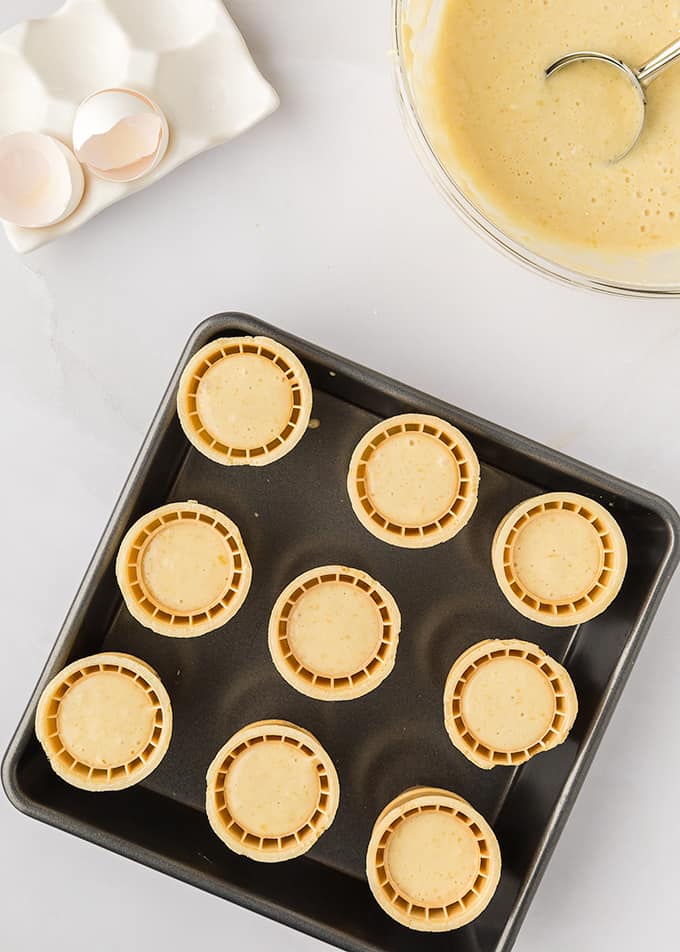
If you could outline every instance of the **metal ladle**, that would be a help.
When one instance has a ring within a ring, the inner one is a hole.
[[[580,51],[569,53],[552,63],[546,70],[546,78],[550,77],[563,68],[575,62],[595,60],[610,65],[626,76],[639,97],[640,105],[640,121],[634,136],[627,147],[611,161],[616,162],[627,156],[637,142],[643,130],[647,101],[645,91],[648,85],[672,64],[680,55],[680,38],[670,44],[636,70],[622,61],[610,55],[594,51]]]

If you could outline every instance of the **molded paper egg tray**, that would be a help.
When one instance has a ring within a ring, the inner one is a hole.
[[[155,182],[201,152],[230,140],[277,109],[278,96],[257,70],[243,39],[220,0],[69,0],[51,17],[23,22],[0,35],[0,135],[24,131],[48,133],[71,147],[71,134],[76,108],[89,94],[103,88],[132,87],[148,95],[164,111],[170,126],[169,148],[158,167],[138,181],[127,183],[107,182],[93,176],[85,169],[86,187],[82,202],[68,219],[48,228],[28,229],[3,222],[7,237],[17,251],[26,253],[65,233],[71,232],[116,201]]]
[[[189,341],[5,759],[2,782],[14,805],[28,814],[352,952],[508,952],[678,560],[678,517],[668,502],[245,315],[223,314],[203,322]],[[365,854],[373,823],[385,804],[406,788],[419,785],[451,789],[472,803],[493,825],[501,847],[504,868],[497,894],[479,919],[455,933],[423,936],[397,925],[376,905],[364,877]],[[157,669],[172,699],[175,728],[169,751],[158,769],[138,786],[115,794],[88,794],[66,785],[53,774],[32,730],[39,690],[67,662],[105,649],[137,655]],[[280,865],[257,864],[230,852],[211,831],[204,810],[206,769],[223,742],[244,724],[267,718],[286,719],[311,730],[333,757],[340,777],[341,801],[335,822],[306,856]],[[125,531],[140,515],[167,502],[195,499],[224,511],[239,524],[253,564],[253,585],[242,610],[225,628],[194,640],[163,638],[140,626],[125,609],[115,579],[114,560]],[[552,490],[572,490],[609,506],[627,538],[631,562],[621,593],[606,613],[578,628],[548,628],[525,619],[508,604],[494,578],[489,550],[500,518],[525,497]],[[267,467],[221,467],[193,449],[180,428],[175,403],[179,374],[192,354],[214,338],[244,334],[273,336],[302,359],[314,388],[313,417],[320,421],[285,458]],[[344,564],[368,571],[395,595],[404,620],[395,669],[376,691],[350,702],[326,703],[297,694],[274,669],[267,646],[267,619],[280,592],[301,572],[325,564]],[[462,428],[479,454],[482,474],[478,507],[467,527],[451,541],[427,550],[393,548],[370,535],[353,515],[346,489],[347,466],[356,443],[379,419],[405,412],[435,414]],[[500,766],[489,772],[476,768],[452,746],[443,725],[443,688],[452,661],[474,642],[492,637],[528,639],[567,665],[579,695],[580,710],[570,737],[562,746],[518,767]]]

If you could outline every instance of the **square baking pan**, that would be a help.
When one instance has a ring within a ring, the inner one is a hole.
[[[678,515],[665,500],[242,314],[230,313],[208,318],[191,336],[4,761],[2,778],[9,799],[23,812],[352,952],[508,952],[678,560]],[[497,894],[480,918],[457,932],[434,935],[411,932],[389,919],[375,903],[364,877],[365,852],[374,820],[391,797],[416,784],[448,788],[468,799],[494,826],[502,851],[503,871]],[[101,650],[128,651],[157,669],[172,698],[175,725],[170,750],[160,766],[140,785],[118,793],[96,795],[73,788],[55,777],[33,733],[37,696],[48,680],[68,662]],[[211,831],[204,811],[206,770],[217,750],[242,725],[265,718],[283,718],[310,729],[334,758],[341,782],[341,805],[333,825],[306,856],[284,864],[259,864],[231,853]],[[114,559],[126,529],[142,514],[166,502],[196,499],[227,513],[239,525],[254,566],[253,586],[242,610],[226,627],[197,639],[165,639],[140,626],[125,609],[115,578]],[[492,537],[501,517],[525,497],[556,489],[584,493],[611,509],[626,536],[631,560],[623,588],[607,612],[579,627],[554,629],[528,621],[512,609],[497,586],[489,557]],[[368,571],[396,596],[404,620],[395,670],[377,690],[352,702],[322,703],[298,694],[276,673],[267,649],[267,622],[275,599],[291,579],[314,566],[341,563]],[[315,425],[288,456],[268,467],[225,467],[208,460],[188,443],[178,423],[175,400],[180,371],[193,353],[215,337],[243,335],[269,335],[293,350],[302,360],[313,384]],[[381,418],[404,412],[435,414],[460,427],[473,443],[481,462],[480,502],[470,524],[452,541],[429,549],[407,550],[386,545],[368,533],[354,516],[346,491],[346,472],[354,444]],[[581,710],[567,742],[521,766],[479,770],[453,748],[443,726],[442,692],[450,664],[470,645],[487,637],[516,637],[532,641],[567,665],[578,693]]]

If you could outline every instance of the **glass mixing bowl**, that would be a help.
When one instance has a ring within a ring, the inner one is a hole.
[[[674,297],[680,295],[680,248],[650,255],[609,253],[557,244],[549,245],[543,240],[511,235],[512,227],[493,221],[493,213],[482,208],[482,203],[466,191],[453,173],[440,161],[423,120],[413,76],[415,56],[424,55],[414,51],[414,41],[426,51],[428,38],[434,35],[444,0],[393,0],[393,22],[398,90],[403,115],[408,134],[425,169],[452,206],[472,228],[495,246],[534,270],[566,283],[612,293],[652,297]]]

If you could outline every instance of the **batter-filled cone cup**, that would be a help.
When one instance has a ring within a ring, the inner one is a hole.
[[[376,900],[385,912],[402,925],[422,932],[442,932],[456,929],[470,922],[482,913],[494,895],[500,877],[501,858],[497,840],[489,824],[468,802],[452,792],[428,787],[420,787],[405,791],[385,807],[376,821],[368,847],[366,867],[369,885]]]
[[[234,852],[260,862],[281,862],[301,855],[309,850],[333,821],[339,803],[339,782],[333,762],[318,740],[309,731],[282,720],[267,720],[251,724],[237,731],[218,753],[207,771],[206,810],[211,827],[219,838]]]
[[[130,529],[121,544],[116,563],[117,580],[129,611],[141,624],[159,634],[174,637],[195,637],[219,628],[232,618],[242,606],[250,588],[252,569],[239,529],[232,520],[219,511],[193,501],[183,503],[171,503],[142,516]]]
[[[535,755],[563,743],[572,727],[578,710],[577,698],[573,683],[566,669],[534,644],[516,639],[482,641],[464,652],[453,665],[447,678],[444,694],[444,716],[446,728],[455,747],[480,768],[489,769],[499,765],[519,765]]]
[[[312,391],[308,376],[301,362],[288,348],[266,337],[234,337],[215,340],[201,348],[190,360],[181,376],[177,401],[179,418],[187,438],[205,456],[221,464],[262,466],[275,462],[293,449],[306,432],[312,408]]]
[[[382,585],[360,570],[331,564],[313,569],[297,577],[284,590],[275,604],[269,622],[269,647],[276,669],[292,687],[311,698],[331,701],[353,699],[372,691],[387,677],[394,667],[401,623],[400,613],[394,598]]]
[[[418,414],[406,414],[388,419],[374,426],[358,443],[351,458],[347,482],[348,492],[355,514],[364,527],[376,537],[392,545],[408,548],[430,547],[451,539],[467,524],[476,506],[479,478],[479,461],[469,441],[456,427],[436,417]]]
[[[554,492],[526,500],[514,508],[500,523],[492,543],[492,563],[499,586],[510,603],[517,611],[534,621],[554,627],[567,627],[588,621],[604,611],[620,591],[627,568],[627,549],[624,537],[614,517],[600,504],[584,496],[566,492]]]
[[[165,756],[172,735],[172,710],[169,697],[156,672],[140,659],[125,654],[110,652],[93,655],[72,663],[56,675],[43,690],[37,709],[35,723],[36,733],[55,773],[68,783],[83,790],[99,792],[121,790],[140,782],[154,770]]]

